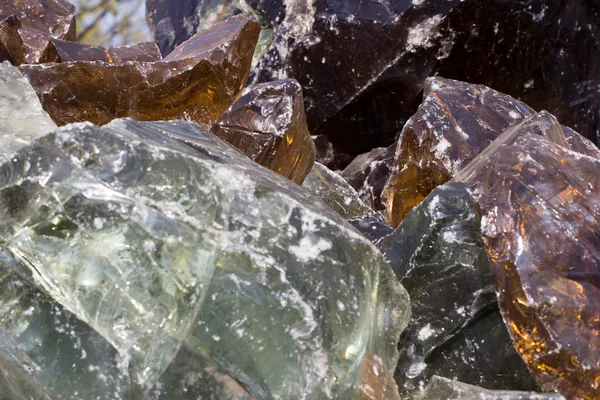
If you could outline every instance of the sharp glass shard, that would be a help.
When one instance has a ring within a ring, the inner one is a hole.
[[[381,362],[376,366],[392,371],[397,361],[396,343],[410,316],[407,294],[372,244],[347,226],[345,221],[288,181],[252,162],[197,124],[182,121],[146,122],[119,119],[101,128],[88,123],[65,126],[21,148],[0,167],[0,240],[9,261],[30,276],[32,282],[105,339],[119,355],[122,368],[130,374],[132,398],[173,398],[173,393],[181,393],[183,399],[195,399],[206,393],[247,393],[254,398],[358,398],[360,383],[375,377],[364,377],[368,354]],[[84,392],[73,372],[64,371],[60,377]],[[41,388],[44,381],[30,374],[17,387],[30,384]],[[191,377],[190,365],[204,368]],[[10,329],[2,334],[19,335]],[[195,147],[183,145],[184,138]]]
[[[281,0],[180,0],[175,3],[167,0],[146,0],[146,15],[155,40],[160,49],[163,56],[167,56],[179,45],[198,32],[206,29],[218,22],[239,14],[245,14],[259,21],[262,27],[254,56],[253,65],[256,65],[266,51],[272,40],[273,34],[272,22],[281,8]]]
[[[256,85],[229,108],[212,127],[212,132],[228,142],[258,163],[297,183],[301,184],[313,166],[315,160],[316,150],[307,128],[302,95],[302,87],[294,80],[284,80]]]
[[[27,80],[16,67],[5,61],[0,64],[0,162],[5,162],[17,151],[32,141],[54,130],[57,126],[43,109],[35,92]]]
[[[162,59],[160,52],[155,43],[151,42],[140,43],[136,45],[111,48],[106,48],[87,45],[75,42],[53,39],[51,45],[55,48],[50,51],[56,52],[57,58],[54,62],[83,61],[101,61],[118,64],[129,61],[144,62],[154,62]]]
[[[411,209],[418,204],[436,187],[448,181],[496,138],[508,127],[517,123],[533,112],[530,108],[509,96],[480,85],[475,85],[436,77],[427,80],[424,91],[424,99],[417,112],[406,124],[399,138],[393,164],[393,170],[383,191],[387,220],[393,226],[397,226]]]
[[[185,0],[174,3],[166,0],[148,0],[146,6],[149,23],[153,30],[153,34],[160,49],[162,54],[165,56],[172,52],[176,47],[190,38],[197,32],[201,31],[220,21],[231,17],[236,14],[233,11],[238,9],[237,5],[243,3],[243,1],[235,0]],[[210,16],[206,20],[200,21],[202,16]],[[214,15],[209,12],[216,11]],[[186,19],[187,24],[183,23]]]
[[[20,0],[18,1],[3,1],[0,5],[0,15],[2,15],[2,25],[4,29],[0,30],[0,42],[3,48],[0,55],[5,56],[0,61],[8,60],[17,65],[24,63],[32,63],[45,62],[44,56],[51,39],[75,40],[75,6],[65,0]],[[18,33],[17,37],[14,32]]]
[[[313,168],[306,178],[302,186],[305,189],[344,218],[349,218],[363,216],[372,216],[376,214],[372,209],[362,202],[355,190],[340,176],[326,167],[319,163],[315,163]]]
[[[599,221],[600,200],[595,189],[600,183],[600,160],[573,151],[554,143],[539,135],[540,125],[525,124],[516,135],[516,139],[505,141],[502,145],[491,144],[492,149],[485,156],[475,160],[455,178],[468,182],[483,214],[482,231],[491,260],[500,307],[516,348],[540,383],[555,389],[569,398],[594,399],[600,395],[597,383],[600,376],[598,347],[597,310],[600,306],[600,299],[596,285],[599,260],[597,229]],[[497,141],[503,141],[504,133]]]
[[[252,55],[259,30],[259,24],[239,15],[196,35],[180,45],[172,55],[160,61],[137,63],[128,62],[116,63],[97,61],[82,61],[20,66],[21,70],[35,88],[44,108],[60,126],[71,122],[88,121],[98,124],[104,124],[116,118],[129,117],[140,120],[189,119],[210,127],[227,108],[237,99],[248,76]]]
[[[535,382],[515,352],[506,351],[513,346],[498,314],[489,261],[480,232],[480,216],[465,184],[449,183],[436,189],[420,204],[411,211],[394,233],[383,239],[379,245],[411,297],[412,320],[404,333],[399,346],[401,355],[395,376],[402,393],[409,393],[419,388],[431,375],[440,373],[469,383],[498,388],[536,389]],[[474,347],[468,343],[478,343]]]

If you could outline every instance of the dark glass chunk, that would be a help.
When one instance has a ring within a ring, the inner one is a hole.
[[[147,0],[146,6],[147,12],[147,18],[161,53],[165,56],[172,52],[176,47],[190,38],[197,32],[207,28],[221,19],[226,19],[238,13],[230,12],[230,8],[234,8],[240,2],[237,0],[180,0],[176,1],[164,0]],[[209,20],[202,21],[203,17],[210,11],[214,11],[217,15]],[[214,9],[223,10],[220,12]]]
[[[412,318],[400,341],[399,348],[401,354],[395,376],[402,393],[409,393],[421,388],[431,375],[442,375],[469,383],[500,389],[537,389],[537,384],[512,346],[511,340],[499,314],[488,257],[480,231],[481,219],[475,203],[469,194],[467,185],[453,182],[437,188],[420,204],[412,210],[395,232],[382,240],[379,245],[411,297]]]
[[[529,0],[518,2],[503,2],[491,0],[426,0],[414,4],[398,18],[399,30],[408,34],[394,34],[399,43],[391,46],[384,41],[373,40],[390,51],[388,58],[372,60],[372,67],[376,71],[358,96],[354,96],[338,113],[316,128],[312,110],[307,107],[309,126],[314,134],[327,134],[335,146],[341,149],[355,146],[357,152],[366,151],[365,147],[375,140],[381,146],[391,142],[420,104],[420,93],[426,78],[435,75],[488,86],[519,99],[536,110],[548,110],[563,124],[571,127],[598,144],[600,125],[600,102],[596,94],[600,76],[600,3],[583,0],[570,1],[566,3]],[[313,86],[318,87],[318,75],[311,75]],[[371,33],[364,24],[361,34],[365,36]],[[311,91],[305,93],[308,102],[313,99]],[[314,64],[320,56],[308,59]],[[336,68],[346,68],[347,64],[341,64]],[[336,29],[342,23],[335,21]],[[302,83],[307,83],[294,75]],[[298,63],[304,62],[296,57]]]

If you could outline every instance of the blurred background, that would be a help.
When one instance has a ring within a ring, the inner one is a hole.
[[[70,0],[77,8],[77,41],[95,46],[112,47],[129,45],[145,41],[153,41],[146,21],[145,12],[145,0]]]

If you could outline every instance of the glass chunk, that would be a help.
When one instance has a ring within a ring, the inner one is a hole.
[[[517,350],[539,382],[545,386],[556,390],[568,398],[594,399],[600,397],[598,358],[597,310],[600,305],[600,299],[596,285],[600,255],[597,244],[598,210],[600,206],[596,188],[599,184],[600,161],[550,141],[553,125],[529,124],[524,123],[501,135],[490,147],[454,178],[468,183],[482,213],[482,232],[490,258],[501,311]],[[512,132],[514,139],[506,140]]]
[[[506,129],[535,114],[533,110],[526,105],[511,97],[481,85],[476,85],[435,77],[427,80],[424,95],[424,101],[415,115],[407,122],[399,138],[393,164],[393,170],[383,190],[382,196],[386,209],[386,217],[391,226],[396,226],[413,206],[419,203],[436,187],[448,181],[480,153]],[[564,131],[556,119],[546,111],[539,115],[547,115],[556,126],[555,130],[544,130],[544,132],[553,132],[562,137],[567,135],[571,138],[562,144],[566,145],[572,141],[579,148],[597,157],[600,152],[592,143],[572,130]]]
[[[305,189],[344,218],[349,218],[363,216],[374,216],[375,214],[372,209],[362,202],[355,190],[342,178],[337,174],[326,167],[319,163],[315,163],[313,168],[306,178],[302,186]]]
[[[340,174],[351,186],[355,188],[363,201],[377,211],[384,211],[385,207],[381,198],[381,194],[392,170],[396,145],[392,145],[387,148],[376,148],[367,153],[362,154],[356,157]]]
[[[259,30],[259,24],[239,15],[197,34],[179,46],[174,53],[162,60],[152,62],[134,63],[130,62],[114,63],[95,61],[81,61],[20,66],[21,70],[35,89],[44,108],[58,125],[74,122],[87,121],[100,125],[121,117],[129,117],[140,120],[190,119],[209,128],[227,108],[238,98],[249,73],[251,60]]]
[[[301,87],[296,81],[291,79],[260,84],[253,87],[227,110],[212,127],[212,132],[228,142],[255,161],[300,185],[314,165],[316,150],[307,128]]]
[[[16,67],[12,66],[7,60],[0,64],[0,162],[5,162],[17,151],[34,140],[54,130],[57,126],[43,109],[35,92],[27,80]]]
[[[437,376],[434,376],[421,395],[416,400],[564,400],[564,398],[558,394],[554,393],[538,393],[530,392],[490,390]]]
[[[83,396],[101,400],[128,398],[131,387],[130,376],[116,350],[99,334],[45,292],[36,287],[29,271],[18,266],[9,250],[2,243],[0,252],[0,398],[14,400],[79,398]]]

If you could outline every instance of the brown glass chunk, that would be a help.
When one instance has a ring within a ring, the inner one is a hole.
[[[0,15],[0,61],[8,61],[14,65],[19,65],[25,62],[25,50],[23,46],[23,42],[19,33],[22,28],[20,20],[15,16]]]
[[[578,153],[556,143],[556,125],[543,123],[548,118],[543,117],[531,122],[527,121],[506,131],[483,153],[457,175],[455,179],[468,182],[482,213],[482,231],[490,258],[501,312],[518,352],[541,384],[557,390],[567,398],[592,400],[600,397],[600,255],[598,227],[600,223],[600,160]],[[557,141],[569,141],[566,135]]]
[[[301,185],[313,166],[316,155],[316,150],[307,128],[301,86],[294,80],[288,79],[256,85],[228,109],[213,126],[212,131],[218,136],[230,143],[256,162]],[[167,58],[172,56],[177,52],[176,48]]]
[[[237,16],[196,35],[180,45],[169,58],[155,62],[129,63],[113,63],[98,61],[80,61],[39,65],[24,65],[20,67],[24,75],[28,77],[39,97],[44,108],[59,125],[86,120],[101,125],[116,118],[129,117],[139,120],[189,119],[210,127],[225,110],[237,99],[248,76],[254,48],[260,28],[259,24],[243,16]]]
[[[396,227],[406,215],[411,208],[418,204],[436,187],[448,181],[494,140],[506,129],[534,113],[527,105],[507,95],[483,86],[435,77],[427,79],[424,95],[424,100],[417,112],[406,124],[399,138],[394,159],[394,167],[383,191],[382,196],[386,209],[386,217],[391,226]],[[565,132],[570,143],[590,155],[598,155],[598,149],[588,140],[568,128]]]
[[[33,63],[44,62],[45,53],[49,44],[52,39],[75,40],[76,27],[75,22],[75,7],[66,0],[19,0],[17,1],[3,1],[0,5],[0,13],[3,17],[0,32],[0,45],[4,48],[0,51],[1,61],[7,60],[16,65],[24,63]]]
[[[116,64],[129,61],[144,62],[151,62],[160,60],[162,58],[159,50],[155,43],[151,42],[140,43],[132,46],[127,46],[112,48],[106,48],[88,45],[75,42],[59,40],[56,39],[51,41],[58,58],[55,62],[81,61],[103,61]]]

